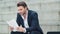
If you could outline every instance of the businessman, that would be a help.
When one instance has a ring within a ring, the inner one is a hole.
[[[13,29],[15,28],[11,27],[10,26],[11,32],[11,34],[43,34],[43,32],[40,26],[39,25],[38,15],[35,11],[29,10],[26,3],[22,1],[23,2],[18,2],[17,4],[18,14],[17,12],[17,17],[16,21],[19,27],[17,27],[17,30],[19,30],[14,32]]]

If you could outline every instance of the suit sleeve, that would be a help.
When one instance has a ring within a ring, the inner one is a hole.
[[[34,31],[37,29],[38,23],[38,17],[37,13],[32,13],[31,17],[32,15],[31,20],[32,18],[31,22],[31,26],[28,28],[26,28],[26,30],[27,32]]]
[[[19,13],[17,13],[17,17],[16,21],[19,26],[20,26],[20,17]]]

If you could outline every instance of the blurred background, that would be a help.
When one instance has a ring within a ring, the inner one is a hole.
[[[10,34],[10,29],[9,31],[8,25],[6,21],[8,21],[14,18],[16,18],[17,10],[17,5],[16,7],[17,2],[21,1],[25,1],[27,4],[29,9],[32,10],[36,11],[38,13],[39,19],[39,23],[44,33],[45,34],[47,34],[47,32],[57,31],[55,32],[60,31],[60,0],[0,0],[0,34]]]

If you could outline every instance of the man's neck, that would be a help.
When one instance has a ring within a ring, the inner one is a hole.
[[[28,10],[26,10],[22,15],[24,15],[22,16],[26,15]]]

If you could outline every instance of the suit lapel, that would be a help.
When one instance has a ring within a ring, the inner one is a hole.
[[[30,22],[29,24],[30,18],[30,10],[28,10],[28,18],[27,19],[29,27],[30,26]]]
[[[24,28],[24,23],[23,19],[19,13],[20,17],[20,26],[21,24]]]

